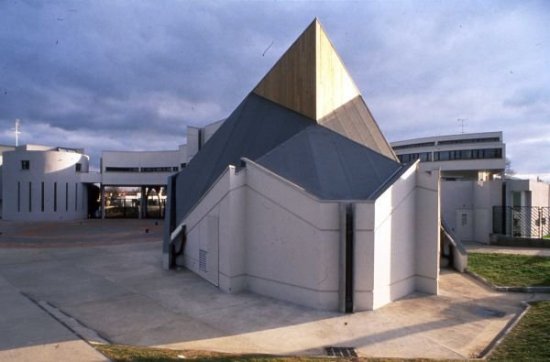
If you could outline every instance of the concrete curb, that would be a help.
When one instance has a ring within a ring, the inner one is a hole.
[[[492,289],[499,292],[507,292],[530,293],[550,293],[550,287],[542,286],[528,286],[524,287],[510,286],[497,286],[481,276],[470,270],[466,269],[465,273],[469,275],[475,279],[481,282]]]
[[[527,302],[522,302],[524,308],[522,312],[518,314],[508,322],[504,329],[501,330],[498,334],[489,344],[484,350],[482,350],[478,356],[478,358],[485,359],[491,355],[498,346],[502,343],[505,338],[513,329],[525,315],[531,307]]]

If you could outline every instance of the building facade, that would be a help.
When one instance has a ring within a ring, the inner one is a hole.
[[[86,218],[88,214],[88,185],[81,180],[81,174],[89,172],[89,158],[79,149],[26,145],[16,147],[11,151],[3,151],[2,180],[2,218],[10,220],[70,220]]]
[[[428,137],[393,142],[392,146],[401,161],[405,163],[420,159],[422,170],[439,170],[441,174],[441,195],[442,217],[453,233],[462,241],[490,243],[493,234],[528,237],[542,237],[550,232],[548,228],[550,197],[550,185],[538,180],[522,180],[505,175],[506,161],[506,149],[501,132],[476,133]]]
[[[405,166],[400,163],[379,128],[361,95],[319,23],[314,21],[226,120],[183,170],[170,177],[163,249],[163,261],[166,268],[186,267],[225,292],[233,293],[245,290],[315,308],[348,312],[375,309],[415,291],[437,294],[439,275],[439,171],[421,172],[418,161]]]
[[[90,171],[89,158],[81,149],[35,145],[11,146],[0,146],[0,203],[1,217],[6,220],[35,221],[71,220],[93,217],[103,218],[116,216],[145,218],[149,217],[160,218],[164,217],[167,178],[185,168],[190,160],[206,143],[223,122],[223,120],[201,127],[188,126],[187,135],[188,144],[180,145],[177,150],[154,151],[103,151],[99,171]],[[115,198],[107,190],[120,187],[139,190],[134,194]],[[108,212],[117,209],[130,211],[126,213]]]
[[[484,133],[475,133],[418,138],[394,142],[391,145],[402,163],[408,163],[417,159],[422,161],[421,167],[428,170],[437,169],[441,170],[442,179],[455,180],[475,180],[484,181],[503,176],[506,164],[506,151],[501,132],[486,132]]]

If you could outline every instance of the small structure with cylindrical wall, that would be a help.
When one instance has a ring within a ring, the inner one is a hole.
[[[87,184],[81,182],[81,173],[87,173],[89,169],[89,158],[82,149],[77,149],[31,145],[25,145],[3,153],[3,165],[2,180],[3,218],[7,220],[43,221],[83,219],[88,216],[88,207]]]

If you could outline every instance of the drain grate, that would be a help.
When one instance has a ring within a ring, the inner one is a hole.
[[[506,313],[502,311],[490,308],[482,307],[475,307],[472,311],[474,314],[480,317],[485,318],[500,318],[505,317]]]
[[[335,347],[331,346],[329,347],[325,347],[325,350],[327,354],[327,356],[336,357],[357,357],[357,355],[354,347]]]

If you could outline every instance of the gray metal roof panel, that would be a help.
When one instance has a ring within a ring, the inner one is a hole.
[[[305,128],[314,125],[314,121],[293,111],[278,105],[260,96],[250,93],[189,163],[186,168],[176,175],[177,198],[176,203],[176,218],[178,223],[182,220],[229,165],[238,165],[242,157],[246,157],[252,160],[256,159]]]
[[[384,186],[391,177],[403,167],[401,164],[343,136],[323,126],[317,125],[307,128],[298,133],[260,158],[256,162],[303,188],[310,193],[322,199],[331,200],[368,199],[375,191]]]

